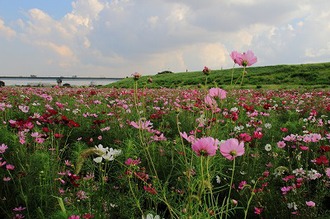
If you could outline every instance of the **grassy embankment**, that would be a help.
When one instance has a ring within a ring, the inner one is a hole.
[[[301,87],[316,88],[328,88],[330,85],[330,62],[326,63],[301,64],[295,65],[281,65],[257,67],[251,67],[247,68],[247,73],[245,76],[242,88],[297,88]],[[144,76],[139,80],[139,86],[142,87],[154,88],[163,87],[172,88],[197,86],[200,84],[204,84],[207,76],[207,83],[209,87],[216,86],[227,88],[231,83],[231,76],[233,72],[234,78],[233,83],[234,85],[237,80],[236,87],[240,87],[240,79],[243,69],[235,67],[234,69],[212,70],[210,75],[206,76],[200,71],[191,72],[173,73],[160,74]],[[132,77],[107,85],[107,87],[126,88],[133,86]],[[152,83],[148,83],[148,78],[152,78]]]

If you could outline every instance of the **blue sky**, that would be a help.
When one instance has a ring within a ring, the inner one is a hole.
[[[72,10],[72,6],[71,5],[72,1],[68,0],[9,0],[11,1],[5,0],[0,0],[0,17],[5,20],[7,21],[11,21],[16,20],[20,18],[25,19],[27,11],[32,8],[38,8],[46,12],[52,17],[55,19],[59,19]]]
[[[240,52],[252,50],[258,58],[257,66],[284,64],[295,64],[330,61],[330,0],[228,0],[224,1],[214,0],[95,0],[0,0],[0,75],[33,75],[69,76],[73,75],[84,76],[93,75],[97,76],[120,77],[130,76],[133,72],[139,72],[144,75],[151,75],[163,70],[170,70],[176,72],[202,70],[205,65],[212,69],[231,68],[233,63],[229,55],[234,49]]]

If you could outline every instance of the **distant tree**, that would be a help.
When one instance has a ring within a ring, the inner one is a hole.
[[[1,87],[5,86],[5,82],[4,81],[0,81],[0,87]]]
[[[63,86],[64,87],[70,87],[72,86],[68,83],[64,83]]]

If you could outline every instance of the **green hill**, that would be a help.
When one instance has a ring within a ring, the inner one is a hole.
[[[328,63],[300,64],[296,65],[281,65],[257,67],[249,67],[246,69],[247,73],[244,79],[243,87],[247,88],[276,87],[294,87],[299,86],[325,88],[330,87],[330,62]],[[206,77],[208,86],[213,86],[226,87],[230,85],[232,72],[234,76],[233,84],[237,81],[236,87],[239,87],[243,68],[233,68],[235,69],[211,70],[211,74],[207,76],[200,71],[192,72],[170,73],[152,75],[141,77],[138,81],[139,87],[157,88],[160,87],[174,88],[183,87],[191,87],[205,84]],[[107,85],[107,87],[126,88],[133,87],[133,78],[132,77]],[[149,77],[152,79],[152,83],[148,82]]]

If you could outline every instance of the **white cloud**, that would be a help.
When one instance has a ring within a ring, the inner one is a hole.
[[[148,74],[153,74],[163,70],[181,71],[190,70],[201,70],[205,65],[213,69],[224,67],[229,69],[233,64],[228,54],[233,50],[244,52],[249,49],[253,50],[258,57],[258,65],[268,65],[286,63],[299,63],[317,61],[329,61],[330,53],[330,11],[330,2],[326,0],[317,0],[318,4],[307,0],[279,0],[275,1],[255,0],[232,0],[228,1],[208,0],[184,0],[180,1],[170,0],[75,0],[72,4],[72,11],[61,18],[56,20],[40,9],[32,8],[26,12],[27,18],[15,21],[5,21],[0,19],[0,37],[5,36],[6,49],[14,45],[8,43],[8,39],[16,39],[22,50],[35,48],[40,61],[38,69],[41,75],[46,70],[51,68],[53,72],[74,72],[78,75],[89,74],[96,71],[98,75],[125,76],[137,71]]]
[[[16,32],[12,29],[9,27],[5,26],[5,24],[3,20],[1,18],[0,21],[0,37],[1,35],[7,38],[8,39],[12,38],[16,36]]]

